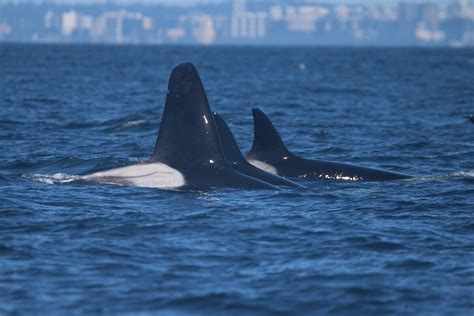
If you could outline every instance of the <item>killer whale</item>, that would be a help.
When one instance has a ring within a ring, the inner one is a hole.
[[[357,180],[376,181],[406,179],[412,177],[407,175],[354,165],[346,163],[333,162],[321,160],[311,160],[298,157],[293,154],[287,149],[278,132],[268,117],[259,108],[254,108],[252,111],[254,122],[254,138],[252,147],[245,157],[249,162],[257,167],[269,172],[275,174],[285,177],[295,177],[309,179],[330,179]]]
[[[192,63],[187,62],[177,65],[172,71],[168,85],[168,91],[155,147],[151,158],[146,162],[125,167],[99,172],[83,177],[86,180],[92,180],[100,182],[167,189],[183,188],[196,189],[215,187],[221,187],[255,189],[279,189],[270,184],[243,174],[232,168],[225,158],[222,147],[221,142],[203,85],[197,71]]]
[[[223,151],[226,158],[233,168],[244,174],[261,180],[276,186],[284,186],[304,188],[304,187],[294,182],[274,174],[265,171],[256,167],[248,162],[242,154],[240,150],[233,134],[226,122],[220,115],[214,112],[213,113],[217,128],[219,134],[222,142]]]

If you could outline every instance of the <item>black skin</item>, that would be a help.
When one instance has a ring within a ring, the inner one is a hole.
[[[251,150],[246,156],[246,160],[259,160],[271,165],[277,169],[279,175],[286,177],[295,177],[307,179],[343,179],[373,181],[381,181],[407,179],[412,177],[407,175],[370,168],[344,163],[332,162],[321,160],[311,160],[298,157],[288,151],[276,129],[266,115],[260,109],[253,109],[254,125],[254,142]]]
[[[242,154],[234,137],[229,127],[222,117],[218,114],[214,112],[214,118],[221,140],[224,153],[227,159],[233,168],[244,174],[261,180],[274,185],[304,188],[304,187],[292,181],[265,171],[258,168],[249,163]]]
[[[232,168],[225,158],[220,139],[203,85],[193,64],[187,62],[178,65],[173,69],[169,81],[167,98],[156,144],[153,154],[149,161],[163,163],[181,172],[185,179],[187,188],[197,189],[213,187],[221,187],[255,189],[279,189],[270,184],[243,174]]]
[[[213,164],[208,165],[194,166],[187,170],[180,170],[183,174],[187,185],[183,189],[196,189],[217,188],[221,187],[239,189],[278,189],[278,188],[268,183],[241,173],[231,168]]]

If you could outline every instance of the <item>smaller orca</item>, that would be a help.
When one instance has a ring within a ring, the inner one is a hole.
[[[220,187],[258,189],[278,189],[277,187],[265,182],[243,174],[234,169],[225,158],[216,126],[208,101],[207,96],[199,76],[193,64],[188,62],[177,65],[173,70],[169,80],[167,97],[155,147],[152,157],[147,162],[121,168],[96,173],[83,177],[83,179],[114,184],[120,184],[168,189],[181,188],[197,189],[211,187]]]
[[[230,129],[224,119],[218,114],[214,112],[214,118],[220,136],[225,157],[233,168],[244,174],[264,181],[273,185],[277,185],[304,188],[304,187],[294,182],[279,176],[270,173],[256,167],[249,163],[242,154],[234,137]]]
[[[261,110],[255,108],[252,110],[254,121],[254,138],[252,147],[246,158],[249,162],[259,168],[271,173],[286,177],[296,177],[308,179],[326,179],[359,180],[375,181],[405,179],[412,178],[407,175],[358,166],[346,163],[342,163],[319,160],[310,160],[298,157],[294,155],[287,149],[275,127],[269,119]]]

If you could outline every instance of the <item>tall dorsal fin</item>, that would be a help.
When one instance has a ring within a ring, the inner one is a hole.
[[[254,122],[254,138],[252,147],[248,155],[255,154],[265,152],[278,153],[276,154],[288,155],[289,153],[280,136],[278,132],[270,120],[265,114],[264,112],[257,108],[253,108],[252,111]]]
[[[233,162],[242,163],[246,164],[247,162],[243,156],[233,135],[230,129],[227,124],[222,117],[218,114],[214,112],[213,114],[217,128],[219,133],[224,154],[226,158],[229,162]]]
[[[166,102],[159,130],[158,137],[151,160],[167,164],[175,168],[186,169],[192,164],[204,164],[224,162],[225,160],[222,150],[219,136],[209,104],[207,96],[200,78],[193,64],[189,62],[185,62],[176,66],[172,71],[169,81]]]

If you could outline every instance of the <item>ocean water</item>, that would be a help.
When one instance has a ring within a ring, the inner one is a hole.
[[[474,315],[474,125],[466,117],[474,112],[474,49],[352,48],[157,47],[36,45],[1,44],[0,57],[0,314],[249,315],[381,314]],[[253,129],[251,107],[258,106],[270,116],[291,151],[305,157],[347,162],[415,175],[413,180],[386,182],[316,181],[295,180],[308,188],[262,191],[219,189],[196,192],[177,192],[121,186],[101,185],[76,181],[77,176],[147,160],[152,153],[162,113],[170,71],[176,63],[191,60],[199,70],[212,107],[227,120],[244,153],[251,147]]]

